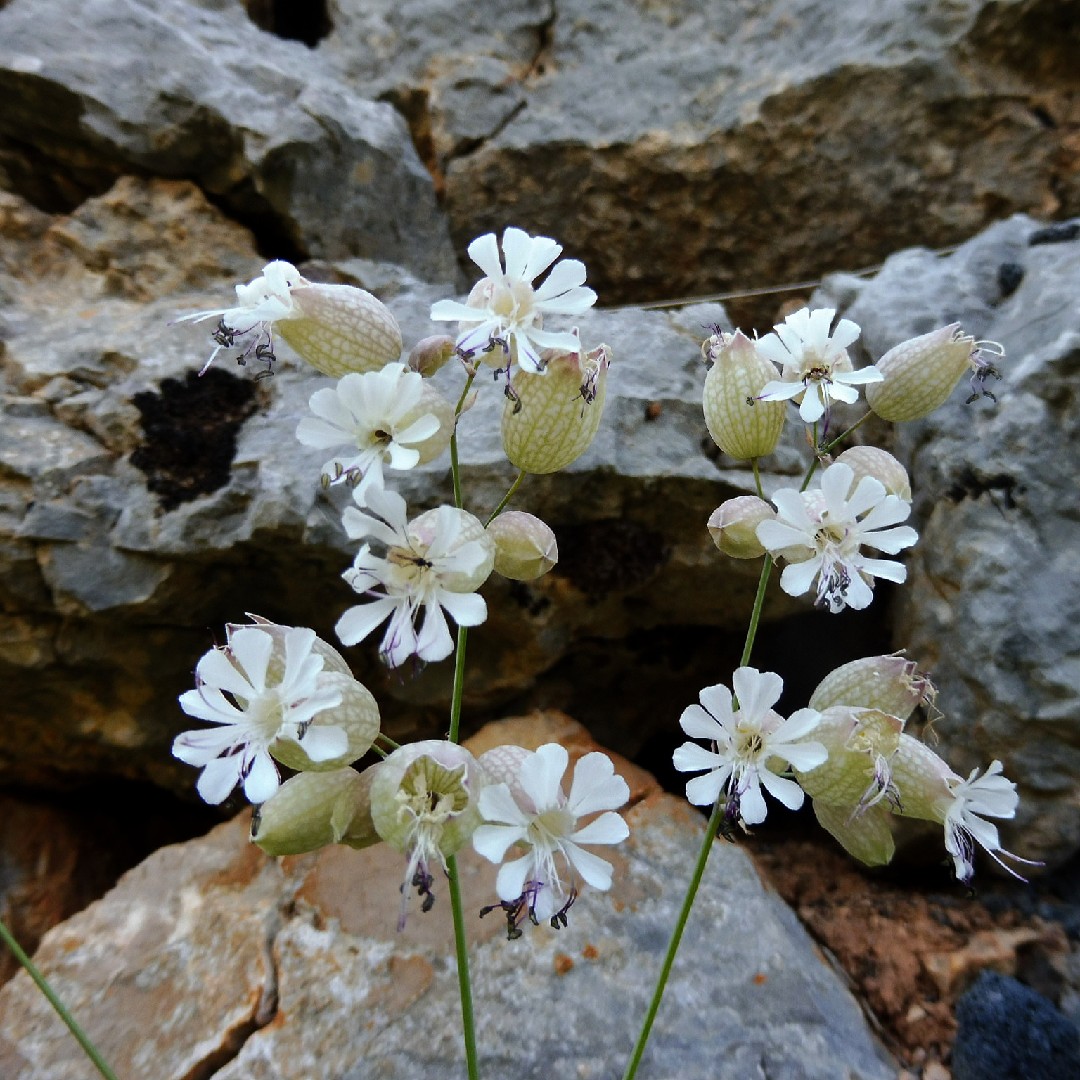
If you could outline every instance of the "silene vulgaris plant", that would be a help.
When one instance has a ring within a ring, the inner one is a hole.
[[[432,322],[451,324],[452,334],[427,336],[405,352],[397,321],[378,299],[357,287],[310,283],[288,262],[271,262],[253,282],[237,285],[235,305],[184,316],[179,321],[213,321],[211,362],[224,353],[262,376],[272,372],[279,338],[332,382],[314,391],[295,438],[327,454],[311,484],[348,490],[340,528],[357,546],[341,576],[356,595],[336,621],[337,644],[351,648],[371,639],[389,669],[455,658],[448,738],[397,745],[381,732],[379,705],[336,648],[307,628],[282,626],[257,617],[226,627],[224,643],[203,655],[179,707],[201,725],[176,737],[172,753],[200,770],[196,785],[206,802],[221,803],[238,787],[254,805],[250,839],[269,855],[297,854],[335,843],[360,848],[383,842],[402,854],[398,929],[438,908],[445,885],[454,922],[467,1075],[480,1076],[456,854],[468,845],[494,865],[491,903],[470,917],[500,911],[510,940],[587,915],[587,892],[612,887],[613,866],[597,852],[626,840],[628,787],[602,752],[572,762],[563,746],[499,746],[475,758],[459,741],[467,636],[488,617],[481,588],[492,573],[525,582],[547,573],[558,561],[557,537],[537,516],[508,507],[526,476],[563,470],[589,447],[601,422],[612,349],[582,340],[572,321],[596,303],[582,262],[563,258],[557,242],[511,228],[474,239],[467,251],[483,274],[464,301],[445,299],[431,307]],[[883,448],[844,444],[870,414],[899,423],[928,415],[969,373],[973,399],[985,395],[1002,347],[972,340],[957,323],[899,344],[872,366],[856,369],[848,351],[861,329],[829,309],[801,309],[760,338],[718,329],[704,342],[703,421],[722,452],[752,465],[757,492],[726,500],[704,524],[723,557],[761,561],[759,584],[740,662],[673,719],[688,739],[673,754],[690,802],[709,811],[709,822],[624,1080],[636,1075],[714,839],[762,823],[777,803],[795,810],[809,797],[820,824],[854,857],[873,866],[893,857],[892,816],[938,822],[959,881],[971,882],[978,847],[1013,874],[1021,859],[1002,848],[993,820],[1013,817],[1018,794],[997,760],[963,778],[904,726],[919,706],[937,706],[931,680],[904,654],[863,657],[825,674],[805,706],[781,716],[782,675],[751,664],[766,589],[777,563],[780,589],[837,616],[873,603],[877,581],[904,582],[903,552],[919,541],[908,520],[912,494],[905,467]],[[484,386],[504,396],[500,436],[516,477],[497,507],[467,505],[457,446],[457,422]],[[811,449],[802,483],[764,494],[757,463],[774,450],[787,421],[804,424]],[[449,455],[451,501],[415,514],[393,485],[398,473]],[[856,405],[862,393],[869,408],[860,421],[833,437],[834,404]],[[430,377],[451,364],[459,377],[456,400],[445,398]],[[360,772],[353,765],[371,751],[381,760]]]

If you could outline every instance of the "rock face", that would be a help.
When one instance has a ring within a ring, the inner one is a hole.
[[[120,1076],[154,1076],[156,1080],[211,1075],[223,1080],[452,1076],[464,1074],[451,924],[444,887],[430,915],[413,911],[404,934],[395,933],[403,858],[381,845],[361,852],[338,848],[278,862],[265,857],[246,841],[247,817],[243,815],[201,839],[159,852],[126,876],[111,894],[51,933],[36,959]],[[507,942],[499,915],[471,922],[471,967],[483,1075],[542,1079],[562,1075],[605,1078],[622,1069],[646,1006],[680,900],[669,885],[689,873],[700,838],[701,819],[681,801],[660,793],[647,773],[617,762],[631,789],[631,839],[617,850],[615,886],[611,894],[582,893],[564,931],[536,926],[517,942]],[[887,1080],[896,1070],[868,1033],[857,1005],[789,911],[762,883],[740,849],[717,842],[643,1066],[643,1075],[725,1080],[761,1071],[786,1080]],[[0,991],[0,1074],[21,1080],[73,1080],[86,1076],[86,1061],[24,974]],[[531,746],[558,736],[576,757],[594,747],[581,728],[558,716],[497,724],[481,733],[485,746],[507,739]],[[467,913],[493,898],[494,868],[471,855],[459,858]]]
[[[312,58],[308,49],[257,30],[238,4],[197,6],[175,0],[88,0],[74,21],[66,4],[17,1],[0,10],[0,92],[7,103],[0,125],[0,186],[19,192],[41,208],[68,209],[106,191],[119,176],[130,173],[192,180],[236,217],[254,227],[276,253],[336,258],[359,255],[403,263],[427,275],[449,275],[454,267],[444,218],[437,211],[432,182],[414,150],[406,124],[391,106],[364,99]]]
[[[965,406],[962,390],[928,419],[895,427],[896,451],[909,465],[921,538],[909,558],[909,582],[900,592],[894,641],[935,675],[943,718],[935,727],[943,756],[961,773],[998,757],[1023,793],[1009,848],[1026,857],[1062,862],[1080,848],[1080,585],[1074,566],[1080,535],[1076,506],[1076,446],[1080,436],[1080,221],[1046,228],[1020,215],[993,228],[945,258],[917,249],[892,257],[873,280],[829,278],[819,299],[840,304],[863,328],[863,344],[875,355],[911,336],[957,320],[976,338],[1004,343],[1007,353],[993,389],[999,401],[979,400]]]

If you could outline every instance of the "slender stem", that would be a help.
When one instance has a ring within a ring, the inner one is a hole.
[[[457,864],[454,855],[447,858],[451,904],[453,915],[458,977],[461,1006],[463,1035],[469,1080],[479,1080],[479,1072],[470,976],[468,958],[468,946],[466,942],[463,910]]]
[[[5,924],[0,919],[0,939],[2,939],[76,1039],[87,1056],[105,1080],[117,1080],[116,1075],[104,1060],[95,1046],[74,1018],[59,999],[43,975],[19,945]]]
[[[765,497],[760,475],[759,464],[759,459],[755,457],[752,461],[752,467],[755,484],[758,497],[764,501]]]
[[[485,527],[490,524],[501,514],[512,498],[523,481],[526,475],[525,470],[520,470],[517,476],[500,502],[491,514],[485,523]]]
[[[824,454],[829,453],[843,440],[859,428],[872,414],[872,410],[868,410],[860,419],[839,435],[820,448],[820,452]]]
[[[708,822],[692,876],[674,929],[650,1005],[622,1080],[631,1080],[635,1076],[647,1043],[685,927],[704,873],[714,838],[720,825],[724,806],[719,798],[714,805]]]
[[[653,994],[648,1010],[623,1079],[630,1080],[635,1076],[661,1002],[689,915],[696,897],[724,808],[723,797],[718,797],[713,807],[698,856]],[[759,625],[768,583],[774,563],[771,556],[766,555],[760,576],[753,609],[739,666],[746,666],[750,658]],[[757,472],[755,460],[755,477]]]
[[[458,625],[455,654],[455,666],[449,725],[448,740],[452,742],[458,742],[462,705],[466,648],[468,632],[468,627]]]
[[[468,375],[467,379],[455,407],[454,422],[454,428],[450,442],[450,447],[454,504],[459,509],[463,508],[463,503],[460,478],[457,437],[457,422],[464,408],[466,399],[475,377],[475,372]]]
[[[380,731],[375,738],[391,750],[396,750],[400,748],[400,744],[395,741]]]

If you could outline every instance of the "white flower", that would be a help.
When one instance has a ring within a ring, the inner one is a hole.
[[[784,689],[780,675],[743,666],[734,673],[733,684],[739,707],[736,712],[731,691],[721,684],[705,688],[699,694],[700,706],[693,705],[684,710],[679,722],[687,735],[710,740],[715,748],[711,751],[688,741],[674,751],[673,759],[676,770],[687,772],[708,770],[704,775],[691,779],[686,786],[687,799],[694,805],[713,805],[723,792],[727,799],[727,816],[752,825],[764,821],[768,810],[760,787],[792,810],[801,807],[805,795],[797,783],[778,775],[789,765],[806,772],[825,762],[828,753],[822,743],[801,741],[820,723],[820,713],[805,707],[784,721],[772,708]]]
[[[486,276],[473,288],[466,304],[446,299],[433,304],[430,316],[433,321],[458,321],[463,324],[456,346],[465,353],[488,351],[500,365],[504,354],[496,349],[503,342],[511,363],[515,361],[526,371],[538,372],[544,369],[539,350],[547,348],[575,351],[580,347],[573,333],[542,330],[543,318],[549,315],[579,315],[595,304],[596,294],[584,285],[587,269],[579,260],[563,260],[554,265],[542,285],[534,289],[533,280],[556,261],[563,247],[548,237],[530,237],[523,229],[506,228],[502,242],[505,270],[494,233],[488,233],[472,241],[467,251]]]
[[[882,373],[872,366],[854,372],[846,347],[855,341],[860,332],[859,326],[850,320],[841,319],[831,337],[829,330],[836,310],[803,308],[790,315],[769,334],[755,342],[756,351],[782,367],[782,379],[768,383],[759,394],[759,400],[770,401],[796,398],[803,393],[799,413],[805,423],[815,423],[828,411],[832,398],[850,404],[859,398],[855,386],[882,381]]]
[[[277,679],[270,663],[275,643],[270,633],[252,626],[231,631],[226,648],[213,649],[201,658],[196,669],[197,688],[180,695],[180,706],[188,715],[216,724],[217,728],[184,732],[174,741],[173,754],[188,764],[203,767],[196,787],[204,801],[217,805],[241,782],[248,800],[261,804],[278,789],[279,775],[268,749],[277,739],[288,739],[300,746],[312,761],[327,761],[345,753],[349,743],[344,729],[333,725],[317,726],[310,722],[319,712],[342,703],[341,690],[320,688],[318,677],[323,668],[323,658],[311,652],[316,639],[314,631],[293,627],[285,634],[283,671]]]
[[[568,766],[568,753],[561,745],[550,743],[530,754],[521,766],[516,782],[517,798],[506,783],[491,784],[480,793],[479,808],[485,823],[473,833],[473,846],[480,855],[498,864],[515,843],[523,853],[500,867],[495,889],[507,912],[512,932],[518,915],[526,911],[534,920],[549,919],[554,927],[566,923],[566,910],[577,896],[576,877],[602,892],[611,888],[612,865],[581,847],[585,844],[618,844],[630,834],[626,823],[614,810],[627,802],[630,791],[608,757],[598,751],[584,755],[575,766],[569,796],[564,795],[561,782]],[[600,811],[606,812],[580,828],[579,818]]]
[[[401,332],[392,314],[374,295],[351,285],[314,283],[304,278],[292,264],[279,260],[268,263],[260,277],[236,287],[237,304],[231,307],[195,312],[178,318],[175,322],[197,322],[216,317],[219,321],[212,335],[216,347],[199,374],[204,373],[222,349],[240,348],[237,359],[242,366],[253,358],[266,364],[266,371],[273,370],[275,328],[300,357],[327,375],[338,377],[350,371],[376,370],[401,355]]]
[[[969,883],[974,873],[972,840],[976,841],[994,860],[1014,877],[1024,881],[1000,856],[1004,856],[1029,865],[1038,865],[1004,850],[1001,846],[997,828],[978,815],[1009,819],[1014,817],[1019,800],[1015,784],[1004,777],[1002,762],[994,760],[981,777],[975,768],[965,781],[955,774],[945,780],[953,799],[945,814],[944,824],[946,849],[953,859],[956,876],[962,883]]]
[[[758,540],[773,555],[783,554],[789,562],[781,576],[781,587],[792,597],[806,593],[817,579],[816,605],[837,613],[847,606],[857,610],[867,607],[873,598],[871,579],[877,577],[900,583],[906,579],[906,567],[895,561],[868,558],[859,550],[864,545],[893,555],[917,542],[917,533],[910,527],[889,528],[909,517],[910,505],[898,496],[888,494],[881,482],[865,475],[851,492],[854,472],[849,465],[837,461],[822,473],[819,492],[802,493],[790,487],[772,495],[779,514],[776,520],[762,522],[756,529]]]
[[[452,408],[445,402],[446,424],[426,406],[439,407],[433,402],[438,392],[428,388],[422,377],[399,363],[390,363],[379,371],[345,374],[334,388],[319,389],[310,398],[310,407],[315,416],[302,418],[295,433],[302,444],[324,449],[347,444],[356,451],[335,456],[322,466],[324,483],[347,480],[354,485],[360,505],[369,486],[384,486],[383,465],[402,471],[435,457],[448,445],[452,431]]]
[[[444,505],[407,523],[405,501],[397,492],[371,487],[367,493],[368,514],[349,506],[342,518],[351,539],[372,538],[386,548],[386,556],[377,556],[366,542],[343,578],[368,601],[344,612],[335,629],[344,645],[357,644],[389,618],[380,651],[387,666],[398,667],[413,655],[424,661],[442,660],[454,650],[443,608],[462,626],[477,626],[486,619],[486,603],[475,591],[490,575],[494,561],[494,542],[477,519],[463,510]]]

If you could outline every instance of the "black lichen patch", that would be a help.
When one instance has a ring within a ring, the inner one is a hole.
[[[298,3],[294,0],[245,0],[249,17],[259,28],[283,39],[299,41],[312,49],[333,30],[326,0],[307,0],[303,3]]]
[[[1070,242],[1080,236],[1080,222],[1059,222],[1036,230],[1028,237],[1028,245],[1032,247],[1047,244]]]
[[[159,393],[148,391],[134,395],[133,402],[140,412],[145,442],[131,454],[131,462],[147,475],[147,488],[158,496],[162,507],[167,511],[199,496],[211,493],[226,485],[235,453],[238,429],[256,408],[256,385],[252,380],[240,379],[224,371],[212,369],[202,376],[189,371],[185,379],[167,379],[162,382]]]
[[[649,580],[669,558],[669,551],[661,534],[633,522],[624,520],[604,520],[555,529],[559,540],[560,560],[554,572],[561,574],[590,598],[600,599],[609,593],[627,591]]]

